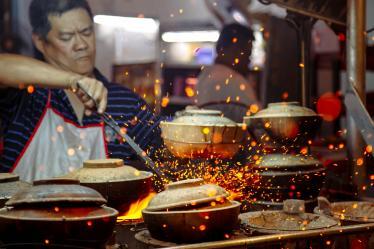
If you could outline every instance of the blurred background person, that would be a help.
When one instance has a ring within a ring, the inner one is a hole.
[[[200,108],[221,110],[225,116],[237,122],[242,122],[245,115],[248,110],[250,105],[254,104],[259,105],[258,99],[253,87],[247,78],[249,71],[250,57],[252,50],[252,43],[254,39],[253,31],[249,28],[237,23],[233,23],[225,26],[222,30],[216,45],[216,56],[214,64],[203,69],[198,78],[196,99],[196,103]]]

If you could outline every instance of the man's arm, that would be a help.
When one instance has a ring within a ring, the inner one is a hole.
[[[56,68],[49,64],[29,57],[19,55],[7,54],[0,54],[0,88],[11,87],[18,88],[22,85],[36,84],[41,87],[52,88],[75,89],[78,96],[87,109],[91,109],[94,107],[94,101],[97,103],[98,112],[102,112],[105,111],[107,102],[107,90],[101,82],[95,79],[87,77],[71,72],[69,72]],[[80,86],[95,100],[93,101],[90,98],[77,88],[78,81]]]
[[[79,75],[74,73],[73,73],[60,70],[44,62],[31,58],[23,56],[10,54],[0,54],[0,84],[3,86],[13,87],[18,88],[19,85],[24,84],[37,84],[42,87],[57,88],[67,88],[73,87],[73,83],[77,81],[83,77]]]

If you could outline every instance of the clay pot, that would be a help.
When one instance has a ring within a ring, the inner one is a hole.
[[[254,115],[244,117],[244,122],[247,126],[249,130],[255,137],[258,143],[276,147],[280,145],[291,146],[306,146],[309,140],[313,139],[321,124],[322,118],[312,110],[301,106],[298,102],[282,102],[278,103],[270,103],[266,109],[260,111]],[[271,139],[266,139],[267,136]]]
[[[30,184],[26,182],[22,181],[19,180],[19,176],[15,174],[11,173],[0,173],[0,208],[2,208],[5,204],[16,192],[21,190],[30,186]]]
[[[152,173],[144,171],[140,171],[130,166],[125,166],[122,159],[101,159],[97,160],[88,160],[84,162],[83,167],[72,172],[63,177],[66,177],[79,180],[81,185],[89,187],[97,191],[108,201],[108,205],[117,209],[121,209],[121,206],[129,204],[143,196],[148,195],[152,189]]]
[[[217,185],[211,184],[205,184],[203,179],[189,179],[182,181],[174,182],[166,185],[165,191],[159,193],[155,196],[151,200],[148,205],[147,210],[152,211],[157,211],[161,210],[188,207],[201,204],[202,203],[209,203],[213,201],[222,200],[226,198],[229,194],[222,188]]]
[[[207,110],[201,109],[199,110],[187,110],[183,112],[182,116],[177,117],[171,122],[164,121],[160,123],[163,138],[166,146],[175,156],[183,158],[194,158],[198,157],[203,158],[214,156],[221,158],[230,158],[237,153],[245,137],[245,131],[243,128],[242,124],[238,124],[231,120],[222,116],[222,112],[215,110]]]
[[[374,202],[356,201],[336,202],[330,203],[326,198],[322,197],[318,197],[318,207],[315,208],[314,212],[318,214],[323,214],[328,215],[340,220],[344,225],[350,225],[364,223],[370,223],[374,222]]]
[[[156,195],[147,208],[142,211],[144,220],[152,236],[157,239],[165,241],[180,242],[193,242],[216,239],[223,239],[225,234],[230,233],[237,224],[241,203],[234,201],[230,201],[226,199],[228,195],[225,190],[212,184],[203,184],[202,179],[194,179],[173,183],[168,185],[165,191]]]
[[[106,242],[112,235],[118,212],[113,209],[103,205],[106,201],[99,193],[92,189],[83,186],[77,185],[77,181],[60,179],[53,179],[34,182],[34,185],[17,193],[6,203],[6,207],[0,210],[0,241],[7,243],[14,243],[34,245],[41,245],[37,248],[62,245],[67,246],[79,246],[93,248],[102,248]]]
[[[291,198],[296,198],[305,200],[308,204],[308,210],[311,205],[315,205],[316,200],[323,185],[326,170],[319,161],[310,156],[285,154],[270,154],[262,157],[258,164],[254,165],[252,169],[254,179],[260,182],[259,184],[253,185],[252,188],[253,197],[257,199],[254,204],[262,203],[261,206],[267,210],[268,206],[272,209],[281,209],[283,200]]]
[[[208,240],[223,239],[225,234],[228,234],[236,227],[240,210],[240,203],[235,201],[231,201],[230,205],[217,208],[212,207],[210,208],[175,211],[149,211],[146,209],[142,211],[143,217],[148,229],[153,237],[162,241],[183,242],[195,242]]]

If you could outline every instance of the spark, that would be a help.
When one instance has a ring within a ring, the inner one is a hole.
[[[69,148],[67,152],[68,155],[70,156],[74,156],[75,154],[75,150],[73,148]]]
[[[367,145],[365,150],[367,153],[371,153],[373,150],[372,145]]]
[[[195,95],[195,91],[190,87],[186,87],[185,90],[186,95],[189,97],[193,97]]]
[[[161,102],[161,106],[165,108],[166,106],[167,108],[168,103],[169,105],[170,99],[167,97],[163,97]]]
[[[30,95],[31,94],[33,93],[35,89],[34,86],[31,85],[27,87],[27,91]]]
[[[206,230],[206,226],[204,225],[200,225],[199,228],[200,231],[205,231]]]
[[[249,107],[250,112],[255,114],[256,113],[259,111],[259,106],[257,104],[254,104],[250,105],[250,109]]]
[[[62,133],[64,131],[64,127],[62,125],[58,125],[56,129],[58,131],[56,132]]]
[[[202,133],[206,135],[210,133],[210,129],[208,127],[204,127],[206,128],[203,128]]]

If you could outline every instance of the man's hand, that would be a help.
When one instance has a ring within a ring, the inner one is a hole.
[[[107,106],[107,94],[108,92],[103,83],[95,79],[87,77],[83,77],[73,82],[72,83],[71,87],[75,93],[83,103],[85,107],[85,115],[91,115],[93,110],[97,109],[97,112],[101,114],[104,112]]]

